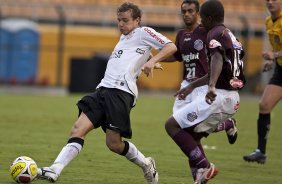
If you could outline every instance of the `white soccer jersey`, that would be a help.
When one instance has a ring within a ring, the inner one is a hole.
[[[100,83],[97,87],[98,88],[102,86],[109,88],[116,88],[127,92],[134,95],[136,99],[138,95],[138,91],[136,83],[137,78],[141,74],[141,70],[143,66],[147,61],[149,57],[152,48],[159,49],[163,49],[164,45],[172,41],[167,38],[153,29],[148,27],[140,27],[135,29],[127,35],[121,35],[120,39],[113,51],[108,62],[104,77]]]

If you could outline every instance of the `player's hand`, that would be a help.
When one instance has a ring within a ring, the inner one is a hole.
[[[150,76],[153,77],[153,70],[155,66],[155,63],[150,60],[144,64],[143,69],[144,74],[148,77]]]
[[[152,78],[153,77],[153,69],[160,69],[158,70],[163,70],[163,68],[161,64],[158,62],[156,64],[155,62],[152,70],[151,66],[152,67],[151,63],[147,64],[148,62],[142,67],[142,70],[147,77],[151,74]],[[146,71],[145,69],[146,67]]]
[[[214,101],[215,101],[217,95],[216,95],[215,91],[215,87],[209,87],[208,91],[205,97],[205,99],[208,104],[212,104],[213,102]]]
[[[263,52],[262,55],[263,59],[268,60],[274,60],[275,59],[274,52],[270,51],[266,51],[268,52]]]
[[[149,59],[148,57],[147,61],[148,61],[154,56],[150,51]]]
[[[177,97],[178,95],[178,99],[181,100],[185,100],[186,96],[190,94],[194,89],[192,86],[193,85],[189,85],[181,89],[174,94],[174,97]]]
[[[273,60],[266,60],[263,65],[263,72],[266,72],[272,69],[273,64]]]
[[[163,69],[162,65],[158,62],[156,64],[155,62],[154,69],[158,69],[163,70]]]

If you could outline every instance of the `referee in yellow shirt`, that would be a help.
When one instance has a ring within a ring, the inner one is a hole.
[[[253,152],[247,155],[243,156],[243,160],[250,162],[256,162],[262,164],[266,163],[266,147],[267,139],[270,128],[271,116],[270,117],[271,112],[277,103],[281,100],[282,96],[282,0],[265,0],[267,8],[271,15],[266,18],[266,31],[267,31],[270,43],[273,49],[272,51],[263,52],[262,56],[265,61],[263,67],[263,71],[269,71],[275,63],[275,66],[273,75],[266,87],[260,100],[259,107],[259,113],[257,123],[258,142],[257,149]]]

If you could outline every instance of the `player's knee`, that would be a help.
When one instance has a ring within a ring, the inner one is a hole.
[[[173,117],[171,117],[166,121],[165,125],[165,129],[169,136],[172,137],[174,136],[176,132],[178,132],[180,128],[179,125],[178,125]]]
[[[170,128],[170,123],[168,119],[165,124],[165,129],[168,134],[169,134]]]
[[[259,104],[259,111],[263,113],[267,113],[271,112],[271,105],[267,102],[261,101]]]

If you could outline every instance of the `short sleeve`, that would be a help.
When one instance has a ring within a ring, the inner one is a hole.
[[[152,47],[156,49],[161,49],[168,43],[169,43],[173,42],[166,37],[160,33],[149,27],[142,27],[141,32],[142,30],[141,38],[144,43],[151,46]]]

